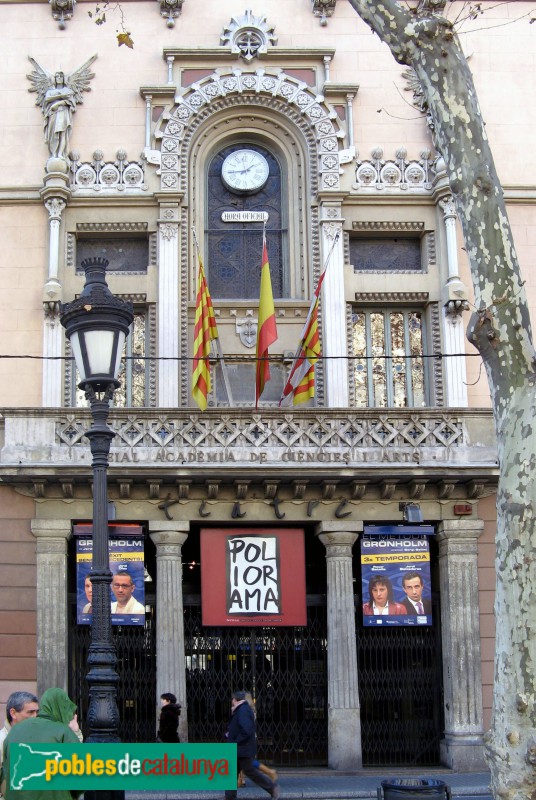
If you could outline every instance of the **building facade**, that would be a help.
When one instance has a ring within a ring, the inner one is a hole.
[[[266,0],[254,11],[217,0],[124,1],[120,16],[96,26],[93,3],[0,2],[3,49],[1,220],[3,229],[0,492],[1,501],[0,701],[16,688],[66,687],[84,713],[88,626],[79,624],[79,531],[89,538],[92,513],[91,455],[84,434],[91,420],[60,322],[60,307],[82,291],[84,259],[106,258],[108,283],[115,294],[134,303],[135,317],[110,418],[114,432],[109,469],[109,511],[113,535],[142,541],[146,614],[143,625],[114,625],[121,680],[119,702],[125,740],[152,741],[158,695],[173,690],[182,705],[181,740],[219,741],[232,689],[245,684],[256,692],[261,754],[279,765],[327,764],[337,770],[377,765],[442,764],[461,770],[483,766],[483,737],[490,719],[493,672],[494,498],[498,470],[489,395],[481,361],[464,337],[473,292],[443,162],[435,153],[425,114],[416,107],[407,76],[344,0]],[[462,27],[525,270],[535,247],[536,168],[525,89],[515,89],[511,74],[526,67],[526,83],[534,81],[526,2],[494,6]],[[297,530],[303,538],[305,625],[204,624],[212,574],[201,574],[209,537],[273,534],[284,549]],[[431,610],[427,624],[374,628],[363,623],[363,545],[384,531],[403,542],[409,522],[427,529]],[[223,359],[214,354],[208,410],[201,412],[192,400],[191,379],[198,255],[204,264],[216,316]],[[316,367],[316,398],[306,406],[278,406],[318,279],[325,269],[320,308],[322,358]],[[279,337],[271,350],[271,380],[255,408],[255,355],[264,221]],[[135,48],[117,47],[114,28],[123,24]]]

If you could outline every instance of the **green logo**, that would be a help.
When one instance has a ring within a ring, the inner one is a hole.
[[[10,789],[15,790],[106,790],[110,789],[141,790],[178,790],[182,789],[213,790],[235,789],[237,784],[236,744],[91,744],[68,744],[32,743],[28,744],[11,744],[10,749]]]

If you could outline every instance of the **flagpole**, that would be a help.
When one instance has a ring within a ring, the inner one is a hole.
[[[224,359],[219,336],[217,338],[212,340],[211,345],[215,345],[217,359],[220,361],[223,379],[228,399],[229,406],[231,407],[234,405],[233,400],[229,378],[228,377],[226,365]],[[199,260],[200,256],[200,250],[194,225],[192,228],[192,232],[197,253]]]
[[[283,393],[279,401],[279,407],[281,407],[284,401],[288,398],[292,399],[296,387],[285,396],[285,391],[293,375],[294,369],[302,353],[305,353],[305,339],[310,318],[314,308],[316,300],[319,296],[324,276],[325,276],[331,257],[340,235],[340,231],[338,229],[333,240],[332,244],[324,261],[323,267],[319,277],[317,285],[313,294],[313,298],[302,331],[302,335],[289,371],[289,377],[283,389]]]

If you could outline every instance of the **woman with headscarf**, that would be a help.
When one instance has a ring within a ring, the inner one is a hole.
[[[79,743],[79,738],[70,726],[75,718],[76,705],[61,688],[51,688],[44,693],[40,701],[40,708],[37,716],[22,721],[11,729],[4,743],[4,758],[1,777],[2,792],[6,800],[76,800],[81,793],[80,791],[58,790],[11,790],[9,786],[10,754],[10,745],[21,743]]]

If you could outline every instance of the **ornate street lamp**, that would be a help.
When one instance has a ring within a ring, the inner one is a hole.
[[[117,704],[117,691],[116,652],[112,635],[110,586],[112,578],[109,565],[107,474],[111,441],[116,434],[107,426],[110,405],[115,389],[120,385],[118,374],[123,346],[133,320],[132,304],[115,297],[107,285],[105,275],[108,264],[107,259],[93,258],[81,262],[87,280],[80,296],[72,302],[62,305],[60,321],[70,342],[80,377],[79,387],[84,390],[91,408],[92,425],[85,435],[90,441],[93,475],[93,544],[91,577],[92,587],[92,604],[91,641],[88,653],[88,669],[89,705],[87,719],[89,729],[88,742],[119,742],[119,714]]]

